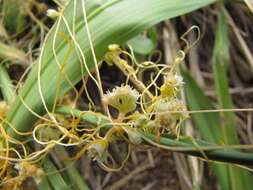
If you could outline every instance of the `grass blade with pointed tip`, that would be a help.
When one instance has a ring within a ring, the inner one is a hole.
[[[221,126],[221,123],[219,119],[219,114],[217,113],[197,113],[199,114],[194,114],[193,113],[192,118],[200,134],[203,138],[205,140],[209,142],[220,143],[222,143],[222,138],[220,126]],[[211,103],[207,96],[206,97],[201,89],[194,80],[187,72],[182,70],[182,74],[184,78],[185,84],[185,89],[187,101],[190,110],[201,110],[207,109],[205,110],[210,110],[214,109],[214,108]],[[230,190],[231,188],[231,182],[229,176],[228,167],[230,167],[226,164],[212,164],[213,168],[214,168],[214,172],[218,179],[222,189],[225,190]]]
[[[229,93],[228,81],[227,76],[227,69],[229,65],[229,46],[228,31],[228,27],[224,13],[222,7],[221,10],[217,25],[217,28],[215,36],[215,42],[213,56],[213,70],[218,101],[220,108],[233,108],[231,97]],[[222,112],[220,114],[222,119],[222,123],[223,127],[221,127],[222,136],[224,143],[229,144],[238,144],[238,139],[236,134],[236,130],[235,115],[233,112]]]
[[[215,42],[213,56],[213,74],[214,72],[215,85],[217,93],[218,102],[221,109],[226,109],[233,108],[232,99],[229,90],[227,75],[230,58],[229,49],[228,26],[224,12],[224,7],[220,4],[219,10],[220,12],[218,20],[217,27],[215,35]],[[239,144],[239,142],[236,133],[236,123],[235,114],[232,112],[221,112],[220,115],[222,123],[221,122],[220,131],[222,135],[222,138],[225,144]],[[239,189],[252,189],[253,187],[252,179],[250,178],[249,173],[240,168],[230,165],[229,165],[227,171],[229,178],[230,189],[234,190]]]
[[[198,131],[204,140],[215,143],[221,143],[222,138],[219,127],[221,126],[218,113],[200,113],[196,114],[193,114],[191,117],[193,120]],[[214,108],[211,103],[207,96],[206,97],[201,89],[194,80],[187,72],[182,70],[182,74],[184,78],[185,84],[185,92],[188,106],[190,110],[209,110],[214,109]],[[227,165],[223,164],[213,164],[214,171],[216,175],[223,190],[228,190],[229,188],[229,179],[227,171]]]

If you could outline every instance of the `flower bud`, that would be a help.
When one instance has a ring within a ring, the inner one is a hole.
[[[59,11],[58,13],[55,9],[48,9],[46,15],[51,18],[53,19],[58,17],[60,15]]]
[[[142,142],[142,138],[138,132],[134,129],[128,128],[124,128],[124,129],[128,135],[128,137],[131,143],[136,144],[140,144]]]
[[[91,144],[87,150],[88,150],[88,156],[94,160],[98,161],[99,162],[105,162],[107,159],[107,153],[106,151],[108,147],[108,142],[105,140],[99,140],[95,141]]]

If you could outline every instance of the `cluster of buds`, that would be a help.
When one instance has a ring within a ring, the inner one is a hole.
[[[184,104],[178,97],[178,93],[180,88],[184,83],[182,77],[175,72],[169,72],[164,78],[164,83],[161,87],[160,90],[161,93],[156,102],[154,103],[153,110],[156,116],[155,121],[160,127],[165,128],[173,132],[174,129],[184,120],[188,117],[188,116],[185,105]]]

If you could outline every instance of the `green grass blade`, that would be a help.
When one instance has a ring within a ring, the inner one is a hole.
[[[217,113],[201,113],[197,114],[194,114],[191,116],[194,122],[197,129],[204,140],[211,142],[218,143],[222,141],[222,137],[220,132],[220,128],[221,124],[219,118],[219,114]],[[185,83],[185,92],[188,106],[190,110],[202,110],[206,109],[207,110],[214,109],[214,108],[211,103],[207,96],[206,97],[201,89],[194,80],[187,72],[182,70],[182,74],[184,78]],[[214,171],[216,175],[223,190],[229,190],[229,177],[227,167],[227,165],[215,164],[213,164]]]
[[[62,160],[65,159],[69,158],[68,154],[67,153],[63,147],[57,146],[56,149],[57,155],[61,155],[61,158],[58,159],[61,160],[66,168],[67,168],[66,171],[72,183],[77,187],[76,190],[89,190],[89,187],[85,184],[84,180],[80,175],[78,171],[73,163],[73,162],[66,161]]]
[[[219,133],[220,127],[219,114],[217,113],[199,113],[197,114],[193,114],[192,117],[197,127],[199,132],[204,139],[210,142],[217,143],[221,143],[222,137],[220,131]],[[191,111],[192,110],[207,110],[214,109],[214,108],[207,96],[205,96],[203,92],[192,77],[186,71],[182,70],[182,74],[184,78],[185,84],[186,82],[185,88],[187,103]]]
[[[3,95],[4,100],[7,101],[11,101],[16,94],[15,95],[14,87],[12,84],[12,82],[8,74],[8,73],[3,65],[0,65],[0,81],[1,91]],[[68,171],[69,175],[71,175],[71,179],[76,183],[79,188],[79,190],[88,190],[88,188],[84,181],[84,179],[81,179],[80,175],[76,169],[76,168],[72,166],[70,167],[69,167],[67,171]],[[42,180],[37,186],[39,190],[51,190],[47,176],[43,176]],[[63,149],[59,155],[63,155],[66,154]],[[47,165],[54,165],[51,163],[47,163]],[[49,159],[48,162],[51,162]]]
[[[0,87],[3,97],[4,100],[8,102],[8,101],[12,100],[15,95],[14,88],[14,86],[13,86],[10,78],[8,73],[3,65],[1,63],[0,68]]]
[[[222,125],[219,119],[219,115],[216,113],[203,113],[199,114],[192,114],[192,118],[200,134],[206,141],[219,143],[224,142],[222,138],[222,134],[220,126]],[[185,88],[186,96],[188,105],[191,110],[195,110],[208,109],[206,110],[214,109],[210,101],[204,94],[202,90],[198,86],[192,77],[186,72],[182,71],[184,78],[185,84],[186,82]],[[213,164],[215,175],[216,175],[223,190],[230,190],[234,185],[230,178],[231,172],[229,168],[231,166],[224,164]],[[246,179],[245,185],[246,186],[250,181]],[[244,173],[245,177],[248,175]],[[242,169],[236,168],[240,170]]]
[[[50,160],[46,158],[46,159],[43,160],[43,167],[45,170],[47,174],[47,178],[50,183],[55,190],[70,190],[72,189],[65,181],[57,169]]]
[[[224,14],[224,7],[220,6],[220,13],[217,25],[217,28],[215,36],[215,43],[213,55],[213,70],[215,82],[216,91],[217,91],[218,102],[221,109],[229,108],[233,108],[232,99],[229,90],[227,75],[229,63],[229,42],[228,25],[226,21],[226,18]],[[220,114],[222,123],[220,131],[221,131],[223,140],[225,144],[239,144],[239,142],[236,133],[236,125],[235,114],[232,112],[222,112]],[[253,189],[253,185],[252,180],[249,175],[249,173],[240,168],[234,167],[236,166],[228,166],[228,170],[230,189],[234,190],[241,189]]]
[[[215,86],[217,91],[218,102],[221,108],[233,108],[231,97],[229,93],[228,81],[227,76],[227,70],[229,63],[229,46],[228,31],[228,27],[225,16],[222,9],[220,17],[218,21],[218,26],[217,26],[215,43],[213,55],[213,70],[215,82]],[[222,112],[220,114],[223,122],[221,128],[222,136],[224,143],[229,144],[238,144],[238,139],[236,134],[236,130],[235,115],[233,112]]]
[[[42,179],[42,180],[37,186],[38,190],[52,190],[52,188],[51,188],[48,180],[46,176],[45,175]]]

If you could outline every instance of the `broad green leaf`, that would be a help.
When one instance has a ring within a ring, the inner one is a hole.
[[[23,101],[18,97],[12,106],[7,119],[17,128],[21,131],[29,131],[32,125],[37,119],[27,107],[28,107],[40,116],[46,112],[42,99],[43,99],[49,111],[51,110],[56,96],[56,90],[59,86],[61,95],[68,91],[71,87],[70,80],[72,85],[77,83],[87,72],[84,67],[82,68],[83,60],[80,64],[80,54],[84,53],[87,67],[91,70],[95,68],[85,26],[85,20],[83,16],[82,1],[72,0],[65,9],[63,13],[64,19],[61,16],[50,31],[44,44],[41,50],[40,58],[38,59],[33,68],[20,92]],[[107,46],[113,43],[122,44],[146,29],[163,20],[175,17],[187,13],[214,2],[216,0],[194,0],[190,1],[180,0],[147,0],[143,1],[131,0],[115,0],[109,1],[96,8],[91,6],[92,0],[85,1],[88,20],[88,25],[91,32],[91,36],[95,51],[97,60],[101,60],[107,50]],[[71,55],[66,58],[69,48],[69,41],[58,35],[63,34],[68,36],[72,44],[78,43],[82,51],[78,51],[77,48],[72,48]],[[60,64],[62,64],[64,59],[67,59],[67,63],[64,69],[64,74],[62,74],[53,52],[54,48]],[[14,137],[18,137],[11,128],[7,128],[7,132]],[[41,98],[38,86],[41,86],[41,90],[43,97]],[[61,75],[60,85],[58,82]],[[74,32],[73,36],[69,33]]]
[[[151,39],[144,35],[140,34],[136,36],[127,42],[127,44],[128,44],[133,48],[134,52],[139,53],[137,54],[145,55],[149,54],[154,50],[155,46],[155,45]]]
[[[155,47],[157,46],[158,42],[158,35],[155,27],[152,27],[148,29],[147,32]]]

